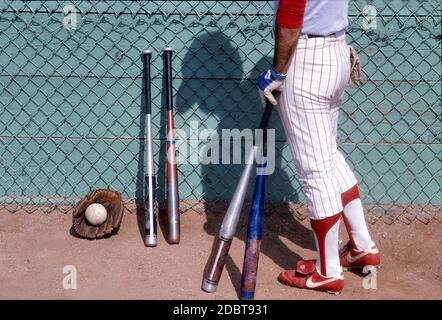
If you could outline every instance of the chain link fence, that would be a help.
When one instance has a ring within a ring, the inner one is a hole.
[[[110,188],[121,192],[131,213],[143,199],[144,123],[144,102],[142,98],[142,72],[141,49],[148,48],[153,51],[153,129],[160,199],[164,199],[165,145],[164,79],[162,51],[167,45],[174,48],[175,127],[187,133],[196,125],[199,132],[213,128],[220,137],[222,128],[255,128],[262,112],[255,87],[256,76],[269,66],[273,51],[272,29],[273,1],[17,1],[1,0],[0,5],[0,211],[51,212],[55,210],[67,211],[91,189]],[[365,87],[347,89],[340,117],[339,145],[357,175],[369,222],[411,222],[417,219],[425,223],[435,219],[442,223],[441,162],[441,1],[376,0],[372,1],[351,1],[347,40],[359,53],[368,82]],[[242,164],[179,163],[181,210],[203,213],[224,213],[243,168]],[[276,170],[267,180],[267,214],[292,214],[301,219],[306,217],[304,198],[279,119],[275,114],[270,124],[276,131]],[[214,140],[196,134],[184,140],[178,137],[177,143],[189,143],[189,155],[203,149]]]

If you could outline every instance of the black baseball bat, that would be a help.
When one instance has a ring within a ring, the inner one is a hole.
[[[146,147],[145,170],[145,177],[144,181],[145,193],[145,245],[149,247],[155,247],[157,244],[157,227],[156,184],[156,179],[153,155],[153,145],[151,116],[152,112],[151,103],[151,78],[150,69],[151,51],[146,49],[142,51],[144,65],[143,69],[144,83],[145,84],[144,91],[146,108],[145,109],[145,128],[146,134],[145,139]]]

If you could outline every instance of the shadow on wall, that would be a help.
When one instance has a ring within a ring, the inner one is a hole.
[[[193,114],[198,114],[205,126],[218,122],[215,129],[221,138],[221,130],[236,128],[240,130],[247,128],[256,128],[259,122],[261,107],[255,83],[258,73],[269,67],[269,57],[262,57],[251,72],[246,76],[243,69],[243,64],[238,50],[224,33],[218,31],[214,32],[207,31],[196,36],[183,60],[181,67],[184,80],[177,93],[177,105],[181,114],[187,119],[193,119]],[[314,249],[313,237],[309,231],[293,218],[288,205],[283,203],[278,205],[278,211],[270,214],[266,213],[265,224],[273,229],[282,230],[282,233],[274,232],[266,232],[265,225],[262,253],[275,261],[282,269],[291,269],[300,257],[292,251],[280,240],[280,236],[284,237],[302,247]],[[200,166],[200,172],[196,172],[201,177],[202,191],[207,221],[204,227],[207,233],[215,236],[219,229],[225,210],[214,209],[210,202],[218,200],[225,200],[229,203],[244,165],[234,165],[208,164]],[[296,191],[290,183],[290,179],[281,167],[281,154],[276,150],[275,172],[267,178],[266,187],[266,200],[272,192],[272,186],[279,186],[283,183],[288,182],[283,188],[287,196],[296,201],[298,197]],[[226,267],[237,290],[240,282],[242,266],[236,266],[229,257]],[[290,227],[290,232],[285,228],[277,228],[270,225],[272,214],[286,216]],[[243,217],[238,228],[237,236],[244,242],[247,210],[243,210]],[[273,116],[272,126],[277,125],[277,130],[282,131],[276,111]],[[249,186],[248,200],[254,187],[254,176],[252,176]],[[267,247],[266,243],[273,243]],[[233,171],[232,166],[238,169]]]

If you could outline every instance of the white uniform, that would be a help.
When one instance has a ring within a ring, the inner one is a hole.
[[[344,92],[349,80],[350,72],[350,52],[345,40],[345,34],[337,36],[309,38],[305,35],[301,35],[289,69],[279,101],[281,118],[291,149],[294,160],[306,195],[311,218],[321,219],[338,213],[343,210],[341,199],[341,194],[357,183],[355,177],[337,148],[336,140],[339,110]]]
[[[371,240],[365,222],[363,210],[358,191],[356,178],[338,149],[336,139],[337,135],[339,110],[345,90],[350,78],[350,49],[345,40],[345,28],[348,23],[348,0],[308,0],[305,12],[302,33],[291,61],[279,100],[279,112],[297,170],[304,189],[317,247],[317,269],[325,276],[337,276],[341,273],[338,251],[339,220],[342,214],[354,248],[365,250]]]
[[[357,183],[354,175],[346,163],[341,153],[337,150],[336,139],[339,109],[350,75],[350,52],[345,40],[345,29],[348,24],[348,6],[349,0],[308,0],[305,12],[301,35],[289,69],[279,101],[281,118],[297,169],[306,195],[310,216],[317,219],[328,217],[343,211],[341,199],[341,194]],[[279,2],[275,1],[275,14],[277,11]],[[306,34],[323,36],[309,38]]]

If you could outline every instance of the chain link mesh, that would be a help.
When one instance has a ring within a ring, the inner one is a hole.
[[[273,1],[51,1],[16,1],[2,0],[0,5],[0,210],[38,212],[66,211],[93,188],[108,188],[120,191],[125,199],[127,209],[133,213],[143,197],[144,121],[141,50],[147,47],[154,52],[152,64],[153,128],[160,198],[164,200],[165,126],[162,49],[168,45],[174,47],[175,128],[188,132],[192,123],[198,124],[200,130],[214,128],[219,134],[222,128],[255,128],[262,113],[254,83],[257,75],[269,66],[273,50],[272,29]],[[368,82],[366,86],[347,90],[340,116],[339,146],[357,175],[369,222],[411,222],[417,219],[425,223],[435,219],[442,223],[441,162],[441,1],[376,0],[372,1],[351,1],[348,41],[359,53]],[[178,164],[182,212],[224,212],[243,168],[240,164],[210,165]],[[306,217],[304,197],[279,120],[275,115],[270,125],[276,129],[276,172],[268,178],[266,199],[269,212],[294,214],[299,220]],[[190,143],[192,153],[206,145],[208,140],[197,137],[176,141]]]

